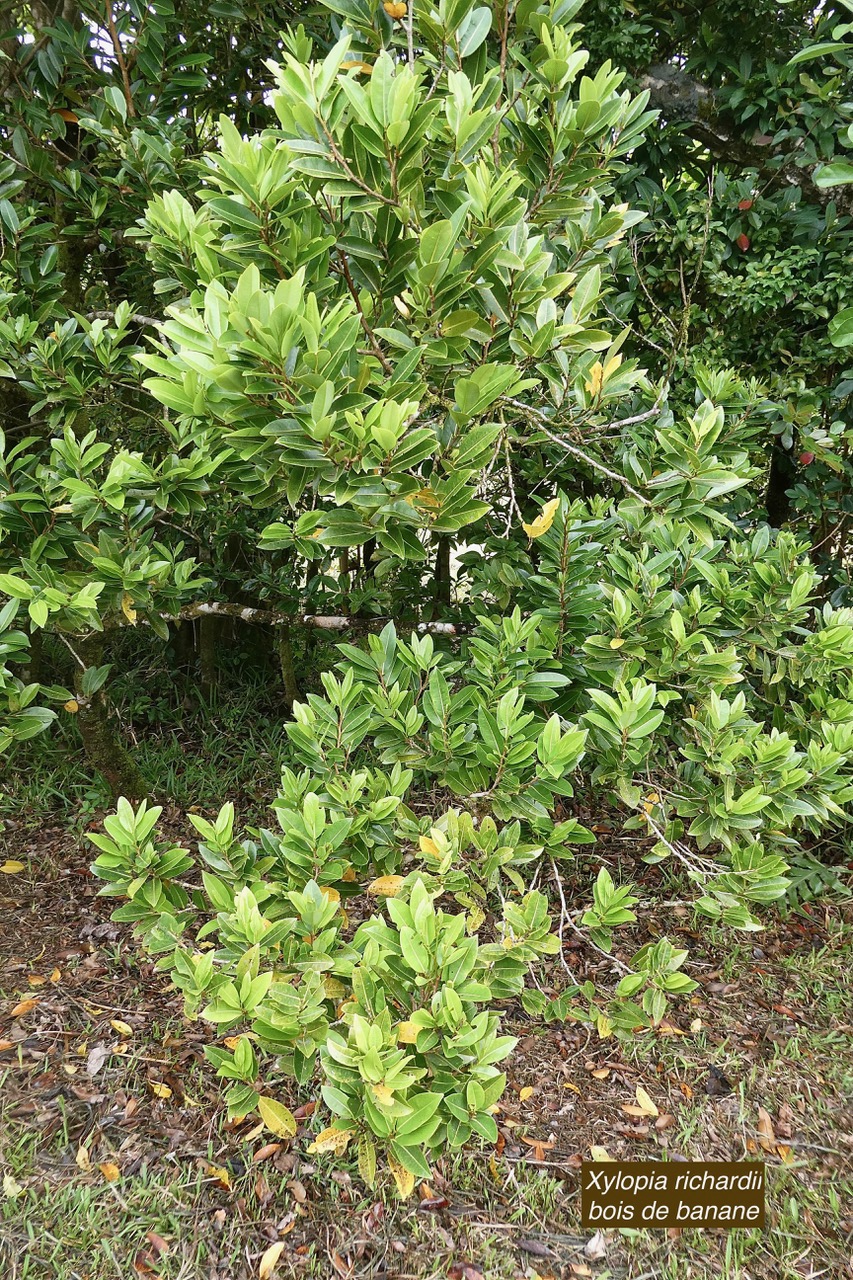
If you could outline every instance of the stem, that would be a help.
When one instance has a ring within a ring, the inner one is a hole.
[[[123,52],[113,16],[111,0],[106,0],[106,15],[108,31],[110,35],[123,82],[128,117],[135,117],[136,113],[133,101],[127,64]]]
[[[291,637],[291,629],[287,626],[283,626],[279,629],[278,642],[278,650],[279,662],[285,694],[285,702],[288,710],[292,710],[293,704],[300,700],[300,693],[295,670]]]
[[[148,798],[148,787],[136,763],[121,742],[117,729],[117,715],[103,688],[88,697],[83,691],[83,679],[87,668],[101,665],[103,654],[103,641],[99,635],[78,642],[79,659],[86,665],[75,671],[75,686],[78,704],[77,721],[87,758],[92,766],[103,775],[115,799],[123,797],[135,802]]]

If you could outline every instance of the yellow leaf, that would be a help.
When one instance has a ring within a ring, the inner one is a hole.
[[[170,1087],[163,1083],[154,1081],[150,1081],[149,1083],[152,1091],[158,1098],[167,1099],[172,1096],[172,1091]]]
[[[415,1179],[414,1174],[398,1161],[393,1155],[389,1154],[388,1163],[398,1189],[401,1198],[406,1199],[411,1195],[415,1185]]]
[[[347,71],[350,70],[355,70],[368,76],[372,74],[373,68],[371,65],[359,60],[349,60],[341,63],[341,70]]]
[[[419,846],[421,851],[435,857],[440,856],[440,850],[438,844],[430,837],[422,835],[419,839]]]
[[[338,1000],[343,996],[347,994],[347,988],[341,981],[326,973],[323,977],[323,985],[324,993],[328,998]]]
[[[312,1143],[307,1148],[308,1153],[316,1154],[333,1153],[339,1156],[345,1152],[350,1141],[354,1134],[353,1130],[338,1129],[331,1127],[322,1131]]]
[[[79,1168],[84,1172],[89,1172],[91,1169],[91,1161],[88,1149],[82,1144],[78,1149],[75,1157],[75,1161]]]
[[[603,376],[605,380],[620,367],[623,358],[621,354],[616,354],[608,359],[604,365]]]
[[[441,506],[441,499],[430,488],[426,487],[419,490],[414,496],[414,504],[418,506],[425,507],[429,510],[434,511],[438,511]]]
[[[231,1189],[231,1179],[229,1170],[223,1166],[207,1165],[207,1174],[215,1180],[226,1189]]]
[[[285,1242],[278,1241],[267,1248],[261,1258],[258,1273],[259,1280],[270,1280],[285,1246]]]
[[[643,1114],[650,1117],[656,1117],[660,1114],[657,1106],[643,1087],[638,1085],[635,1093],[637,1105],[641,1108]]]
[[[7,860],[0,867],[0,872],[10,875],[18,874],[26,870],[26,864],[15,860]]]
[[[237,1049],[243,1037],[238,1035],[236,1036],[229,1036],[224,1038],[223,1043],[229,1050],[233,1051]]]
[[[98,1167],[107,1182],[114,1182],[120,1179],[120,1169],[115,1163],[110,1162],[99,1163]]]
[[[72,714],[77,713],[79,709],[79,705],[76,699],[69,699],[64,705],[64,710]]]
[[[374,1144],[368,1137],[362,1137],[359,1142],[358,1149],[358,1168],[359,1174],[368,1187],[373,1187],[376,1173],[376,1149]]]
[[[405,1021],[398,1024],[397,1029],[397,1039],[399,1043],[408,1044],[416,1044],[418,1034],[420,1029],[417,1025],[410,1021]]]
[[[599,1162],[613,1162],[613,1158],[609,1154],[603,1146],[593,1145],[590,1148],[590,1153],[594,1161]]]
[[[326,898],[330,902],[337,904],[341,902],[341,896],[338,890],[331,886],[322,886],[320,890],[322,896]]]
[[[373,896],[392,897],[396,897],[399,893],[406,879],[399,875],[386,875],[378,878],[372,881],[367,887],[367,892]]]
[[[383,1107],[389,1107],[393,1105],[394,1101],[394,1096],[392,1091],[385,1084],[372,1084],[370,1087],[374,1098],[379,1105]]]
[[[600,394],[603,386],[604,378],[604,369],[600,361],[596,361],[590,370],[590,375],[588,380],[585,384],[585,390],[592,396],[597,398]]]
[[[785,1144],[778,1144],[776,1150],[783,1163],[789,1164],[793,1162],[795,1158],[793,1153],[791,1147]]]
[[[563,1083],[563,1088],[568,1089],[580,1095],[581,1091],[579,1087],[575,1084],[567,1081]]]
[[[122,1037],[131,1037],[134,1033],[133,1029],[130,1025],[123,1021],[118,1019],[110,1020],[111,1027]]]
[[[613,1027],[612,1021],[601,1013],[597,1018],[596,1023],[596,1027],[601,1040],[608,1038],[612,1035]]]
[[[295,1136],[297,1129],[297,1122],[292,1113],[282,1104],[273,1098],[261,1096],[258,1103],[258,1111],[267,1127],[278,1137],[286,1138]]]
[[[122,597],[121,606],[123,614],[131,624],[135,624],[137,617],[137,612],[133,607],[131,594],[124,592]]]
[[[45,984],[46,980],[45,976],[35,975],[28,975],[28,984],[32,987],[38,987]]]
[[[50,976],[50,981],[53,985],[59,982],[61,978],[61,971],[57,966],[52,972]]]
[[[545,503],[539,515],[530,523],[522,522],[522,527],[530,539],[535,539],[544,535],[551,527],[560,505],[560,498],[554,498]]]
[[[400,20],[406,16],[407,12],[407,4],[402,2],[402,0],[385,0],[383,7],[388,16],[395,20]]]
[[[533,1096],[534,1090],[532,1087],[528,1086],[521,1089],[519,1095],[520,1101],[525,1102]]]
[[[614,650],[621,648],[625,642],[624,638],[620,637],[614,637],[609,643],[609,647]]]
[[[703,1026],[702,1019],[698,1017],[691,1021],[690,1026],[691,1033],[695,1034],[701,1031]]]
[[[15,1179],[10,1173],[4,1173],[2,1184],[4,1196],[10,1199],[14,1199],[23,1193],[24,1189]]]

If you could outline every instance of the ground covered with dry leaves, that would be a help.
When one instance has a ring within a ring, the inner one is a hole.
[[[0,875],[0,1275],[5,1280],[255,1280],[256,1276],[391,1280],[595,1277],[599,1280],[716,1279],[840,1280],[853,1274],[853,910],[838,899],[768,922],[767,932],[733,941],[673,907],[658,917],[658,927],[687,944],[698,989],[656,1033],[602,1041],[584,1025],[536,1025],[517,1008],[507,1009],[506,1030],[519,1037],[501,1110],[498,1146],[438,1161],[415,1201],[400,1203],[388,1186],[369,1193],[350,1164],[307,1156],[317,1100],[286,1082],[272,1082],[301,1122],[295,1139],[276,1142],[250,1123],[228,1128],[217,1082],[202,1055],[210,1028],[183,1019],[180,999],[135,949],[128,930],[114,924],[89,872],[90,848],[60,828],[27,831],[9,826],[0,846],[1,861],[23,862],[25,870]],[[616,1159],[764,1159],[768,1170],[768,1227],[760,1230],[591,1232],[580,1227],[578,1168],[596,1147]],[[570,961],[578,974],[604,976],[609,963],[579,940]]]

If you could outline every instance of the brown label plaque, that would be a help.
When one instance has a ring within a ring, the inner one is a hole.
[[[765,1165],[758,1161],[724,1162],[668,1162],[656,1161],[586,1162],[581,1167],[581,1222],[584,1227],[687,1227],[752,1228],[765,1226]]]

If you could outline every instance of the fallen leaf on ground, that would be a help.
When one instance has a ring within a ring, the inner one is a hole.
[[[39,998],[35,997],[29,997],[18,1003],[11,1011],[11,1017],[14,1018],[24,1016],[33,1010],[39,1004]]]
[[[75,1157],[75,1161],[79,1168],[84,1172],[89,1172],[91,1169],[91,1159],[88,1149],[82,1144],[78,1149]]]
[[[555,1258],[556,1256],[554,1252],[550,1247],[539,1241],[535,1240],[519,1240],[516,1247],[521,1251],[540,1258]]]
[[[776,1139],[771,1116],[763,1107],[759,1106],[758,1111],[757,1132],[758,1136],[757,1140],[763,1151],[772,1152],[776,1149]]]
[[[269,1280],[273,1273],[285,1246],[284,1242],[278,1241],[267,1248],[261,1258],[258,1273],[259,1280]]]
[[[552,1150],[555,1146],[554,1142],[548,1142],[532,1137],[525,1135],[521,1135],[521,1141],[530,1146],[533,1150],[533,1158],[538,1161],[544,1161],[546,1157],[546,1152]]]
[[[528,1100],[534,1095],[534,1088],[528,1086],[521,1089],[519,1093],[519,1099],[523,1102]]]
[[[590,1152],[592,1159],[597,1162],[613,1162],[614,1158],[610,1156],[606,1149],[602,1146],[596,1145],[590,1145]]]
[[[161,1082],[153,1081],[149,1081],[149,1086],[151,1090],[158,1098],[167,1099],[172,1096],[172,1089],[167,1085]]]
[[[109,1048],[103,1045],[96,1045],[90,1051],[87,1058],[87,1069],[90,1076],[93,1077],[100,1071],[104,1064],[110,1056],[111,1052]]]
[[[25,864],[15,860],[7,860],[0,867],[0,873],[11,875],[18,874],[26,870]]]
[[[621,1109],[627,1114],[636,1117],[658,1117],[659,1109],[645,1089],[639,1084],[636,1088],[636,1104],[623,1104]]]
[[[146,1234],[146,1238],[158,1254],[164,1254],[169,1252],[169,1246],[165,1239],[153,1230],[149,1230]]]
[[[268,1143],[261,1147],[253,1156],[253,1162],[258,1163],[277,1153],[281,1148],[282,1144],[278,1142],[273,1143]]]
[[[584,1247],[584,1255],[589,1259],[595,1261],[603,1259],[607,1253],[607,1243],[603,1231],[597,1230]]]
[[[3,1174],[2,1187],[4,1196],[9,1199],[15,1199],[23,1193],[24,1189],[15,1179],[10,1173]]]
[[[709,1067],[708,1078],[706,1082],[706,1093],[710,1096],[723,1097],[727,1096],[733,1092],[733,1085],[717,1067],[712,1064]]]
[[[120,1179],[120,1171],[119,1166],[112,1162],[104,1162],[98,1164],[98,1168],[107,1182],[114,1182]]]
[[[134,1033],[133,1028],[123,1020],[115,1019],[110,1021],[110,1025],[121,1037],[131,1037]]]
[[[231,1189],[231,1178],[228,1169],[223,1166],[211,1165],[207,1165],[207,1175],[215,1179],[216,1183],[226,1189]]]

